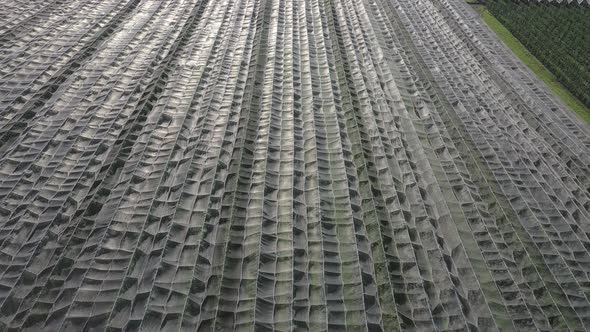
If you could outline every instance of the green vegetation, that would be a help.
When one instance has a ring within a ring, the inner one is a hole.
[[[515,54],[541,79],[548,85],[553,92],[561,98],[564,103],[578,114],[581,118],[590,124],[590,57],[586,56],[590,53],[590,8],[573,6],[560,6],[523,3],[501,0],[495,0],[487,2],[487,7],[479,6],[478,10],[486,23]]]

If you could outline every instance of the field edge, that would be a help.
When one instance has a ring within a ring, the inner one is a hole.
[[[467,1],[478,13],[484,22],[515,55],[541,80],[545,83],[554,94],[580,118],[588,124],[590,124],[590,109],[584,105],[565,88],[562,84],[558,82],[556,77],[503,25],[484,5],[479,5]]]

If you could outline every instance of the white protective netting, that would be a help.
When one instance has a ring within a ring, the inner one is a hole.
[[[521,330],[583,330],[590,326],[590,129],[548,91],[501,43],[463,0],[172,0],[168,1],[130,0],[10,1],[0,2],[0,330],[80,331],[85,330],[248,330],[372,331]]]

